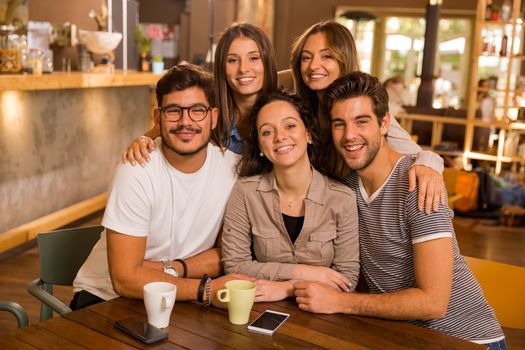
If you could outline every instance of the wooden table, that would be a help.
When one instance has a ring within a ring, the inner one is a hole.
[[[16,331],[9,335],[0,337],[0,349],[101,349],[223,349],[318,349],[325,348],[342,350],[347,349],[481,349],[485,347],[405,323],[344,315],[322,315],[305,312],[298,309],[293,299],[274,303],[256,303],[253,308],[250,321],[267,309],[286,312],[292,314],[286,323],[272,336],[248,332],[246,326],[233,325],[228,322],[227,311],[215,308],[205,311],[201,305],[190,303],[176,303],[171,316],[170,325],[167,329],[169,333],[169,339],[152,345],[146,345],[125,334],[114,327],[112,322],[133,316],[137,316],[146,320],[146,313],[142,301],[119,298],[105,302]]]

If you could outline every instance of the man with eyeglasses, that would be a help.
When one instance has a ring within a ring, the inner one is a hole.
[[[166,281],[177,285],[177,300],[197,300],[207,305],[215,301],[215,291],[223,287],[228,280],[244,276],[230,275],[212,279],[221,275],[220,248],[215,247],[216,239],[221,228],[224,209],[236,177],[235,170],[236,156],[229,151],[220,149],[209,141],[218,137],[213,131],[217,123],[218,111],[216,107],[211,75],[192,65],[172,67],[157,83],[156,94],[159,107],[154,110],[155,125],[161,129],[161,145],[152,152],[150,162],[143,167],[134,167],[129,164],[119,164],[114,178],[102,224],[106,229],[74,281],[75,296],[71,304],[73,310],[115,297],[142,298],[144,285],[153,281]]]

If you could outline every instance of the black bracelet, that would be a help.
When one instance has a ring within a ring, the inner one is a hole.
[[[206,301],[204,304],[205,308],[208,310],[209,310],[211,303],[212,298],[211,287],[211,281],[212,281],[210,277],[208,277],[205,284]]]
[[[208,276],[206,273],[202,278],[199,285],[198,294],[198,299],[197,297],[198,302],[203,303],[203,298],[205,290],[206,281],[208,280]]]
[[[181,277],[186,278],[188,275],[188,269],[187,265],[183,259],[175,259],[174,261],[180,262],[182,264],[183,268],[183,276]]]

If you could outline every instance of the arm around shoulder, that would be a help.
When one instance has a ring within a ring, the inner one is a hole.
[[[390,127],[389,125],[387,140],[390,146],[396,151],[403,154],[415,154],[420,153],[422,149],[417,143],[413,141],[409,134],[402,128],[392,114],[390,120]]]

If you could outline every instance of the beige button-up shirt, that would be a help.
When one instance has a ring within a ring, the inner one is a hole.
[[[310,187],[305,200],[305,215],[302,229],[294,244],[291,240],[284,225],[274,172],[240,179],[234,185],[226,210],[222,236],[222,261],[226,273],[241,273],[261,279],[280,281],[292,279],[292,274],[295,264],[304,264],[331,267],[345,275],[350,281],[353,288],[357,283],[359,268],[358,218],[355,194],[348,186],[324,176],[314,169]],[[252,244],[254,253],[256,260],[252,258]]]

